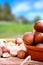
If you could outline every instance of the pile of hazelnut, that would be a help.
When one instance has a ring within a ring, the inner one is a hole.
[[[27,56],[26,52],[26,48],[24,43],[22,39],[23,38],[18,37],[18,38],[11,40],[13,39],[8,40],[10,39],[6,40],[4,39],[0,39],[0,57],[5,58],[7,58],[11,56],[13,57],[17,57],[21,59],[23,59]]]
[[[34,25],[34,30],[30,31],[31,32],[26,32],[23,37],[23,40],[26,45],[33,45],[39,48],[43,48],[43,20],[41,20],[37,21]]]

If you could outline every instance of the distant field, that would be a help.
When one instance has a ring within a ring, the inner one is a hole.
[[[1,22],[0,20],[0,38],[14,38],[15,36],[24,34],[25,32],[29,32],[28,31],[33,29],[33,24],[19,24],[12,22]]]

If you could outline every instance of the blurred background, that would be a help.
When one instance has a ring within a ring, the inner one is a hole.
[[[33,27],[35,22],[39,20],[42,20],[43,18],[43,0],[0,0],[0,38],[13,38],[19,35],[21,35],[21,37],[24,33],[34,29]]]

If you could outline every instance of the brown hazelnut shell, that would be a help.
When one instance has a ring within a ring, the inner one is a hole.
[[[43,43],[38,43],[36,46],[36,47],[41,48],[43,48]]]
[[[26,57],[26,52],[24,50],[20,50],[19,52],[18,50],[17,57],[21,59],[27,58]]]
[[[34,29],[39,32],[43,32],[43,20],[41,20],[37,21],[34,25]]]
[[[38,43],[42,43],[43,41],[43,33],[39,32],[35,32],[35,42]]]
[[[32,45],[34,42],[34,33],[32,32],[28,32],[24,34],[23,39],[24,43],[28,45]]]

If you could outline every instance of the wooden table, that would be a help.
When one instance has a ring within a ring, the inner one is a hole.
[[[8,58],[0,58],[0,65],[20,65],[23,61],[25,59],[20,59],[16,57],[12,57]],[[28,61],[23,65],[43,65],[43,62],[41,62],[30,60],[32,61]]]

